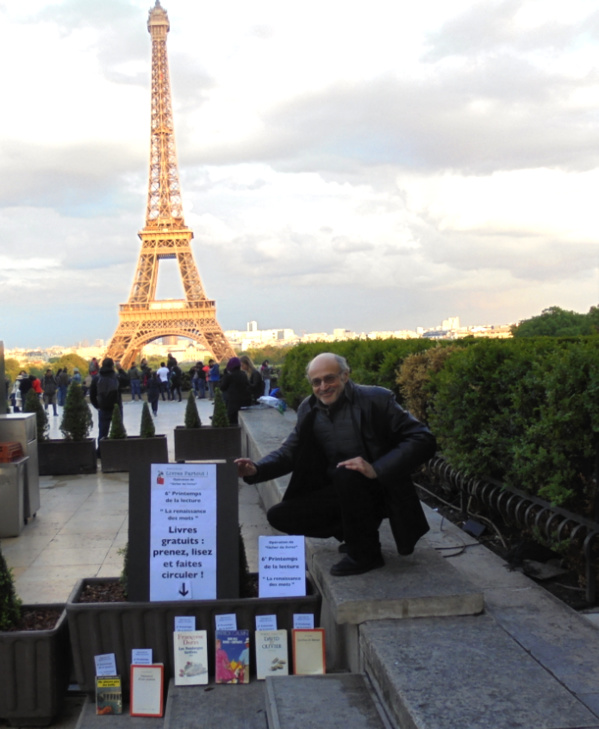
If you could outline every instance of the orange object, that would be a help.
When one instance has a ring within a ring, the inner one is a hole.
[[[19,442],[0,442],[0,462],[5,463],[20,459],[24,455],[22,447]]]

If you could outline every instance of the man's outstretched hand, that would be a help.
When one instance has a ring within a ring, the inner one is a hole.
[[[257,471],[256,466],[253,461],[247,458],[240,458],[233,461],[237,466],[238,476],[242,478],[246,477],[250,477],[256,475]]]

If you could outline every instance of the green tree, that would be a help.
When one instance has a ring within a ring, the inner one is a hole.
[[[51,359],[53,371],[55,372],[60,368],[67,368],[68,372],[72,375],[74,368],[78,368],[83,378],[87,375],[89,363],[82,357],[74,353],[69,353],[57,358],[53,358]]]
[[[7,631],[17,626],[20,620],[21,614],[21,601],[16,594],[12,571],[8,566],[0,549],[0,631]]]
[[[214,410],[212,420],[212,427],[226,427],[230,425],[225,403],[221,390],[217,387],[215,390],[214,405]]]
[[[118,404],[114,404],[109,435],[109,439],[123,439],[127,438],[127,433],[123,422],[121,410]]]
[[[92,427],[93,423],[92,415],[88,404],[84,397],[82,387],[76,383],[72,383],[68,389],[60,429],[66,439],[80,441],[87,438]]]
[[[145,438],[150,438],[155,436],[155,426],[147,400],[143,402],[142,410],[140,428],[140,437]]]
[[[49,426],[47,414],[37,393],[31,387],[26,394],[25,401],[23,408],[23,412],[35,413],[36,417],[37,439],[39,441],[46,440],[48,436]]]
[[[574,337],[588,335],[594,333],[592,323],[599,324],[599,314],[595,313],[591,314],[593,310],[587,315],[565,310],[554,306],[546,309],[539,315],[523,321],[511,327],[512,334],[515,338],[544,336],[559,337]]]
[[[184,422],[186,428],[192,428],[190,429],[200,428],[202,424],[198,410],[196,400],[193,391],[190,391],[187,400]]]

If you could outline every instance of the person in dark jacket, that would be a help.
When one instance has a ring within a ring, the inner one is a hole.
[[[338,576],[361,574],[384,565],[379,539],[379,528],[383,518],[388,516],[398,552],[404,556],[413,552],[417,540],[430,529],[411,479],[412,471],[433,456],[436,446],[434,437],[426,427],[398,405],[393,393],[385,388],[357,385],[349,379],[349,366],[343,357],[325,352],[308,363],[307,374],[314,393],[298,407],[296,428],[280,447],[256,463],[247,458],[236,459],[238,474],[251,484],[293,473],[282,501],[268,510],[267,517],[273,527],[284,533],[322,538],[336,537],[341,543],[340,550],[345,556],[331,568],[331,574]]]
[[[51,368],[48,368],[42,380],[43,398],[44,406],[45,410],[48,410],[48,406],[52,404],[53,410],[53,415],[56,416],[58,415],[56,400],[57,385],[56,380]]]
[[[156,416],[158,411],[158,403],[161,393],[161,383],[158,375],[149,368],[146,371],[147,380],[146,378],[147,400],[151,407],[153,415]]]
[[[103,438],[108,437],[114,406],[117,403],[122,413],[122,399],[119,379],[115,370],[114,362],[112,358],[106,357],[102,362],[98,375],[93,377],[90,388],[90,402],[98,411],[98,445]]]
[[[245,373],[248,378],[252,403],[257,403],[259,397],[263,396],[264,390],[264,384],[262,376],[253,363],[250,357],[244,354],[240,359],[241,363],[241,368]]]
[[[231,357],[228,362],[220,386],[225,400],[229,421],[231,425],[238,425],[238,413],[241,407],[248,406],[251,404],[251,399],[249,381],[245,373],[241,371],[241,360],[237,357]]]

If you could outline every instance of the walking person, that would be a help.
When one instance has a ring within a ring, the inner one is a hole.
[[[58,416],[56,400],[57,384],[56,379],[51,368],[48,368],[43,377],[41,382],[43,393],[44,408],[47,412],[49,404],[53,406],[53,415]]]
[[[131,367],[128,372],[129,381],[131,389],[131,397],[132,401],[136,401],[136,397],[141,402],[141,375],[139,370],[134,363]]]
[[[169,379],[169,371],[164,362],[161,362],[161,365],[156,372],[158,378],[160,383],[160,391],[161,397],[163,401],[167,398],[164,396],[168,394],[168,398],[170,401],[170,394],[168,381]]]
[[[178,402],[182,401],[181,387],[182,379],[182,372],[175,358],[173,358],[170,370],[169,378],[171,389],[171,397],[174,401],[176,396],[178,396]]]
[[[156,372],[154,372],[148,367],[146,374],[146,388],[147,400],[151,407],[153,415],[156,416],[158,411],[158,404],[161,393],[161,382]]]
[[[209,368],[207,378],[209,390],[209,399],[214,399],[215,388],[219,385],[220,381],[220,373],[219,364],[212,359],[210,359],[208,364]]]
[[[100,450],[100,444],[102,439],[108,436],[114,407],[115,403],[119,406],[122,416],[122,399],[119,385],[119,381],[112,358],[106,357],[103,361],[98,375],[92,378],[92,382],[90,388],[90,402],[98,410],[98,445]]]
[[[58,389],[58,406],[64,407],[66,400],[66,396],[69,384],[70,384],[70,378],[66,367],[59,369],[59,370],[56,376],[56,380]]]

